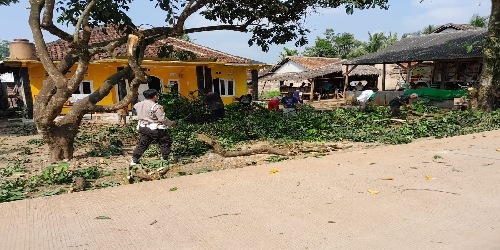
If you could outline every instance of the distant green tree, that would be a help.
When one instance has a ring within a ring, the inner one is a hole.
[[[331,58],[336,57],[337,53],[330,40],[323,38],[317,37],[315,41],[315,45],[311,47],[306,47],[303,53],[302,54],[303,56],[316,57],[327,57]]]
[[[475,27],[479,27],[481,28],[486,27],[488,26],[489,18],[491,17],[487,16],[481,16],[477,14],[474,14],[470,19],[468,25]]]
[[[297,56],[299,55],[298,50],[289,49],[285,47],[282,49],[285,51],[281,52],[280,53],[280,60],[278,61],[281,61],[287,57],[290,56]]]
[[[348,58],[348,56],[354,49],[358,47],[363,46],[363,42],[360,41],[355,38],[353,34],[345,32],[336,36],[334,40],[334,47],[338,52],[338,56],[342,58]]]
[[[390,46],[399,40],[396,32],[393,35],[391,31],[387,36],[384,32],[381,32],[372,34],[368,32],[369,36],[369,40],[358,47],[352,50],[347,56],[348,59],[355,58],[370,53],[374,53],[383,49]]]
[[[421,34],[430,34],[439,27],[435,26],[436,25],[430,25],[429,23],[429,25],[422,29]]]
[[[7,40],[0,40],[0,60],[2,60],[8,57],[10,53],[9,50],[9,44]]]
[[[376,52],[383,48],[387,38],[383,32],[378,33],[374,33],[373,35],[369,32],[368,31],[369,39],[368,43],[366,43],[365,47],[367,51],[367,52],[372,53]]]

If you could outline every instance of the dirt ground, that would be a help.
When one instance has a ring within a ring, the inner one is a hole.
[[[267,154],[258,154],[246,156],[230,157],[223,157],[211,150],[203,156],[192,159],[181,159],[176,163],[172,165],[164,177],[169,178],[221,170],[254,166],[294,159],[319,158],[332,154],[345,151],[354,151],[380,146],[375,144],[344,142],[346,143],[319,143],[296,142],[288,144],[273,144],[272,146],[289,150],[294,155],[288,156],[278,156]],[[2,145],[0,149],[0,168],[17,161],[21,162],[26,171],[26,177],[38,174],[49,166],[53,167],[54,163],[49,162],[49,150],[46,144],[40,146],[32,142],[41,139],[41,135],[35,134],[35,128],[31,125],[25,126],[21,123],[0,123],[0,141]],[[90,184],[95,186],[103,182],[111,182],[123,184],[125,173],[131,159],[136,142],[135,137],[124,141],[123,154],[119,156],[99,157],[88,156],[87,152],[91,149],[91,145],[77,146],[75,150],[74,159],[68,161],[72,170],[84,169],[93,166],[97,166],[102,170],[113,172],[113,175],[101,178]],[[233,150],[237,150],[257,148],[266,145],[270,145],[270,142],[255,142],[251,141],[244,144],[237,145]],[[105,126],[117,126],[112,123],[98,123],[90,122],[83,125],[82,130],[96,130]],[[56,185],[38,188],[37,192],[29,195],[33,197],[49,190],[55,190],[61,187],[69,189],[69,185]],[[140,160],[146,163],[152,161],[159,160],[159,157],[144,157]]]
[[[381,146],[371,149],[336,152],[320,158],[313,157],[181,177],[70,194],[11,202],[0,204],[0,233],[2,239],[1,249],[335,249],[476,250],[500,250],[500,187],[498,183],[500,176],[500,151],[498,143],[500,130],[436,140],[421,140],[407,145]]]

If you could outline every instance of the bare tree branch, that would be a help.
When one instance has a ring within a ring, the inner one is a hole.
[[[30,0],[31,7],[29,20],[29,24],[32,31],[34,40],[37,50],[38,55],[44,67],[47,71],[49,75],[55,82],[58,88],[62,88],[66,86],[67,80],[63,74],[59,71],[51,59],[48,52],[43,36],[41,29],[40,23],[40,19],[41,9],[44,2],[35,0]]]
[[[194,28],[186,29],[184,31],[185,34],[201,32],[209,31],[222,30],[229,30],[243,32],[248,32],[247,28],[249,24],[244,24],[246,25],[226,25],[210,26]]]
[[[91,0],[86,7],[80,16],[76,26],[75,25],[75,30],[73,36],[73,41],[76,43],[80,42],[79,41],[79,34],[80,30],[82,27],[82,25],[86,26],[89,24],[88,23],[90,12],[94,5],[96,4],[97,0]]]
[[[44,12],[41,25],[40,25],[43,29],[48,31],[50,33],[66,41],[71,42],[72,42],[72,39],[71,35],[57,27],[53,24],[53,14],[55,6],[55,0],[45,0],[44,7]]]
[[[176,24],[175,23],[174,30],[178,33],[182,33],[186,19],[194,13],[199,10],[207,4],[208,3],[213,1],[211,0],[198,0],[196,3],[196,0],[190,0],[190,1],[186,6],[182,13],[180,14]]]
[[[53,80],[50,78],[44,83],[42,88],[38,94],[34,103],[34,116],[36,121],[41,125],[50,125],[57,116],[62,111],[55,111],[49,104],[53,96],[56,91],[56,88]],[[58,70],[65,74],[67,73],[78,60],[78,56],[75,51],[71,51],[71,52],[67,54],[63,60],[61,60],[57,66]]]

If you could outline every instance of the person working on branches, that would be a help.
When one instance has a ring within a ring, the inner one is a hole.
[[[212,122],[214,122],[220,119],[223,119],[225,115],[224,106],[224,104],[221,98],[219,93],[215,92],[209,92],[205,98],[205,102],[208,106],[211,111],[212,117]]]
[[[418,95],[415,93],[408,96],[409,95],[402,95],[397,97],[393,99],[389,102],[389,106],[391,107],[392,117],[399,117],[401,116],[401,112],[400,108],[403,104],[404,105],[409,109],[411,109],[410,100],[410,99],[414,99],[418,98]]]
[[[281,102],[284,106],[284,107],[283,111],[284,115],[288,115],[292,116],[296,115],[296,111],[297,103],[300,101],[295,97],[293,96],[293,92],[289,92],[287,96],[282,98],[281,101]]]
[[[247,115],[252,108],[252,96],[253,90],[251,89],[250,88],[248,92],[246,95],[243,95],[239,98],[239,102],[242,106],[243,112]]]
[[[360,105],[360,112],[364,113],[366,108],[366,103],[374,98],[375,94],[378,90],[378,88],[374,88],[373,90],[366,90],[362,92],[361,93],[359,97],[357,97],[357,99]]]
[[[133,157],[131,160],[130,165],[132,166],[140,163],[139,159],[148,148],[153,141],[158,143],[163,160],[168,160],[171,149],[172,142],[170,136],[166,130],[166,126],[173,126],[177,123],[174,121],[170,121],[165,115],[163,107],[155,102],[159,99],[157,90],[153,89],[149,89],[143,92],[144,100],[134,105],[135,110],[137,111],[138,121],[138,127],[140,138],[137,146],[133,153]]]

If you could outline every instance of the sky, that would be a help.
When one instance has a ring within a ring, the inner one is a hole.
[[[309,16],[305,19],[306,25],[311,31],[308,36],[309,44],[313,44],[316,37],[321,36],[327,28],[333,29],[338,33],[348,32],[353,33],[358,40],[367,41],[369,32],[395,32],[400,36],[406,33],[417,31],[430,24],[435,25],[441,25],[447,23],[455,23],[462,24],[467,23],[473,14],[489,15],[491,10],[491,0],[424,0],[421,4],[419,0],[389,0],[389,10],[372,9],[364,10],[357,10],[351,15],[346,14],[343,8],[321,10],[320,13]],[[252,34],[230,31],[214,31],[193,34],[189,35],[196,43],[231,54],[270,64],[277,63],[280,54],[284,47],[295,49],[294,41],[283,45],[272,45],[267,53],[262,51],[260,47],[255,46],[249,47],[248,41]],[[16,38],[27,38],[33,41],[28,22],[29,12],[27,8],[29,5],[27,0],[21,0],[20,3],[9,6],[0,6],[0,39],[11,41]],[[136,25],[152,26],[165,26],[163,11],[154,8],[154,4],[146,0],[135,0],[130,10],[129,14]],[[186,28],[213,25],[217,23],[205,20],[202,16],[195,14],[186,21]],[[53,36],[48,34],[44,35],[47,42],[57,39]],[[63,30],[72,31],[72,27],[68,27],[58,24]],[[305,47],[298,47],[299,52],[303,51]]]

